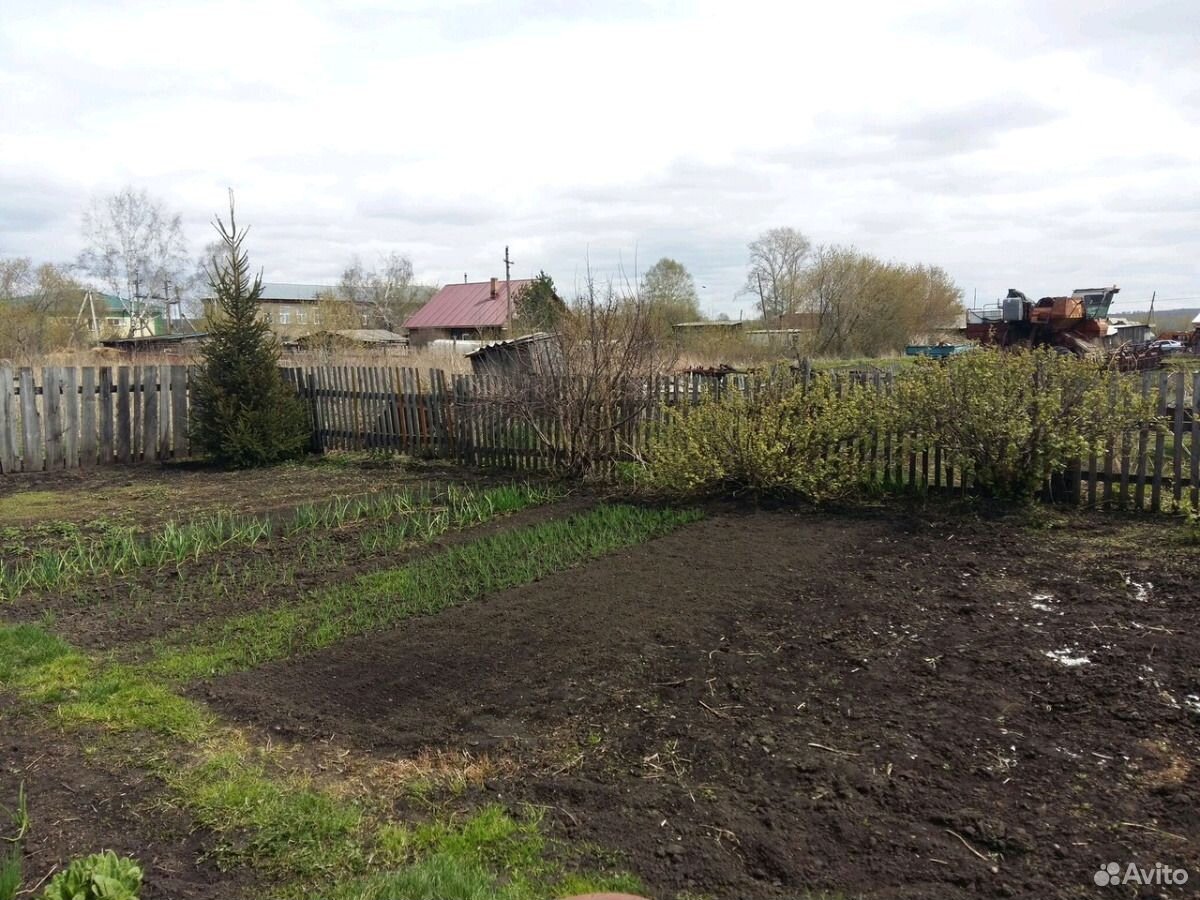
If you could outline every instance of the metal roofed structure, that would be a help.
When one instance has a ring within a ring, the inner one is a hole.
[[[423,344],[436,339],[484,339],[500,337],[506,324],[510,309],[508,289],[512,291],[513,305],[523,289],[531,283],[531,279],[515,279],[507,284],[501,280],[494,278],[484,282],[446,285],[404,323],[414,344]]]

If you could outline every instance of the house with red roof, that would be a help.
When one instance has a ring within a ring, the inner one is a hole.
[[[474,340],[494,340],[504,337],[510,314],[516,315],[516,302],[522,290],[531,283],[531,279],[515,279],[507,283],[496,278],[486,282],[455,284],[446,285],[404,323],[409,335],[410,346],[421,346],[435,339]],[[510,290],[512,302],[510,311]]]

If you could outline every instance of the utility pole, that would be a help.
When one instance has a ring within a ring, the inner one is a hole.
[[[506,332],[511,339],[512,334],[512,319],[513,313],[510,278],[512,261],[509,254],[509,248],[506,244],[504,257],[505,271],[506,305]]]
[[[132,338],[138,335],[139,308],[138,303],[141,298],[140,287],[140,272],[134,277],[134,293],[131,299],[129,331],[128,337]]]

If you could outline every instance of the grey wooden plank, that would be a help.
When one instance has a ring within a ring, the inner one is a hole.
[[[350,369],[346,366],[339,366],[337,369],[343,417],[343,449],[349,451],[357,449],[356,444],[354,406],[350,377]]]
[[[1153,468],[1152,473],[1151,510],[1157,512],[1161,510],[1162,477],[1165,466],[1165,436],[1164,430],[1161,426],[1156,429]],[[1159,373],[1157,389],[1157,409],[1160,417],[1165,417],[1168,406],[1168,385],[1169,373],[1164,370]]]
[[[98,369],[98,394],[97,398],[99,425],[99,457],[98,462],[102,465],[113,465],[115,454],[113,396],[114,388],[111,368],[106,366]]]
[[[60,470],[64,464],[62,409],[62,379],[61,370],[57,367],[42,367],[43,417],[45,436],[46,470]]]
[[[172,456],[176,459],[184,459],[190,457],[190,438],[189,431],[187,367],[180,365],[170,366],[169,383],[172,435]]]
[[[79,464],[81,468],[93,468],[97,463],[97,405],[98,399],[96,379],[97,373],[95,367],[83,367],[80,371],[80,412],[79,427],[80,431],[79,454]]]
[[[116,416],[116,453],[117,461],[123,464],[129,464],[133,459],[134,450],[133,427],[133,396],[131,388],[133,368],[122,366],[117,369]]]
[[[165,462],[171,458],[171,430],[170,379],[170,367],[166,365],[160,365],[156,367],[157,373],[156,397],[158,406],[158,432],[157,437],[158,459]]]
[[[360,378],[364,399],[364,431],[365,446],[369,449],[373,450],[377,448],[378,427],[376,422],[378,406],[376,400],[376,394],[374,378],[374,368],[369,366],[360,368]]]
[[[323,453],[325,449],[325,431],[329,428],[325,404],[325,400],[322,394],[320,367],[314,366],[307,366],[304,371],[313,406],[314,424],[314,450]]]
[[[341,450],[341,430],[343,425],[340,398],[338,394],[339,386],[336,366],[327,366],[323,368],[325,383],[326,396],[329,406],[329,413],[330,431],[328,449],[333,450]]]
[[[1192,374],[1191,426],[1189,447],[1190,463],[1190,483],[1191,501],[1193,510],[1200,508],[1200,370]]]
[[[141,389],[142,403],[142,459],[147,463],[158,459],[158,406],[156,389],[157,381],[157,366],[147,365],[142,367]]]
[[[142,366],[136,365],[132,367],[130,393],[132,403],[131,420],[131,461],[136,463],[143,459],[144,447],[144,415],[143,411],[144,399]]]
[[[386,388],[389,418],[389,434],[388,447],[394,453],[403,453],[403,415],[400,403],[400,388],[398,382],[398,373],[396,367],[388,366],[383,368],[383,372]]]
[[[19,373],[19,384],[23,445],[22,471],[28,472],[41,471],[45,468],[45,458],[41,422],[37,397],[37,389],[32,368],[23,367]]]
[[[1140,430],[1137,443],[1137,477],[1134,495],[1134,504],[1137,511],[1143,511],[1145,504],[1145,490],[1148,477],[1148,450],[1149,434],[1147,425],[1143,425]],[[1145,373],[1141,381],[1141,390],[1144,397],[1150,397],[1150,373]]]
[[[18,425],[18,419],[14,397],[14,374],[10,367],[0,366],[0,473],[9,474],[18,471],[19,458],[16,449],[17,445],[16,436]]]
[[[360,399],[357,378],[357,368],[353,366],[346,366],[342,368],[347,400],[349,442],[349,449],[357,451],[363,449],[362,437],[363,433],[360,416]]]
[[[330,413],[330,427],[329,441],[327,447],[331,450],[342,450],[342,436],[341,432],[344,425],[342,414],[342,407],[339,393],[340,389],[340,383],[337,374],[337,368],[333,366],[325,366],[324,371],[326,395]]]
[[[1183,493],[1184,469],[1183,456],[1185,435],[1184,426],[1185,380],[1186,373],[1180,371],[1174,373],[1175,387],[1173,435],[1172,495],[1176,508],[1181,504]]]
[[[62,418],[63,439],[62,444],[64,467],[68,469],[75,469],[79,467],[79,451],[80,405],[78,371],[77,367],[72,366],[61,369],[62,403],[63,403]]]
[[[1113,483],[1114,461],[1116,446],[1116,439],[1114,435],[1110,435],[1106,447],[1103,460],[1104,470],[1102,501],[1103,508],[1111,508],[1113,495]],[[1110,404],[1115,406],[1118,400],[1118,385],[1114,382],[1111,387],[1110,394]]]

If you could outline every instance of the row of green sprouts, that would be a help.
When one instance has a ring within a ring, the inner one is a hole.
[[[168,522],[159,531],[147,535],[130,526],[112,526],[95,535],[73,533],[63,536],[56,546],[39,549],[26,561],[9,565],[0,559],[0,599],[11,601],[30,591],[47,591],[90,577],[120,575],[141,569],[183,564],[223,550],[250,547],[277,537],[288,538],[300,534],[346,528],[366,522],[385,522],[386,527],[362,534],[363,548],[372,551],[390,550],[414,541],[428,540],[444,531],[476,524],[495,517],[556,498],[555,488],[513,484],[479,490],[457,486],[435,487],[424,485],[400,491],[347,497],[301,506],[287,516],[243,515],[221,510],[187,522]]]

